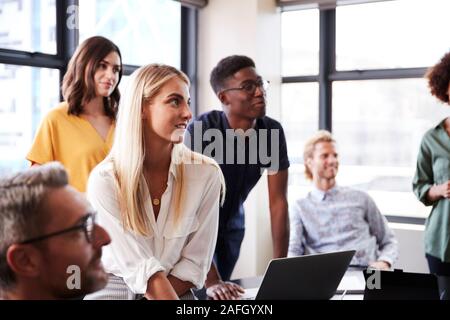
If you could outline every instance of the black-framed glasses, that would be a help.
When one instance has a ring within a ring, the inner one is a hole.
[[[248,94],[253,96],[255,92],[257,87],[259,87],[265,92],[266,92],[269,86],[270,82],[266,80],[260,79],[261,80],[253,81],[247,81],[239,87],[229,88],[225,89],[221,91],[222,93],[227,91],[236,90],[240,90],[244,91]]]
[[[86,237],[86,239],[89,243],[93,243],[95,225],[95,221],[96,213],[89,213],[85,215],[80,223],[72,227],[44,235],[36,237],[19,242],[19,244],[27,244],[36,242],[44,240],[52,237],[71,232],[79,230],[83,230]]]

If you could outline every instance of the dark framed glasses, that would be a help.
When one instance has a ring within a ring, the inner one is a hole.
[[[95,225],[95,221],[96,213],[89,213],[85,215],[80,223],[74,226],[58,231],[29,239],[19,242],[19,244],[27,244],[36,242],[40,241],[56,236],[75,231],[79,230],[83,230],[86,237],[86,239],[89,243],[93,243]]]
[[[254,95],[255,92],[257,87],[259,87],[265,92],[266,92],[269,86],[269,81],[261,79],[260,79],[256,81],[247,81],[239,87],[229,88],[223,90],[220,92],[224,92],[234,90],[240,90],[245,92],[250,95]]]

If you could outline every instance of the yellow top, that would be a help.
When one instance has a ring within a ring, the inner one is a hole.
[[[67,115],[68,105],[66,102],[62,102],[59,106],[52,110],[43,120],[37,133],[30,151],[27,156],[27,160],[40,164],[52,161],[59,161],[64,165],[68,173],[70,184],[81,192],[85,192],[88,178],[92,169],[105,158],[111,148],[113,140],[115,125],[112,125],[105,141],[89,121],[74,115]]]

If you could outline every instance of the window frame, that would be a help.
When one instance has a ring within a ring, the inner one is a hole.
[[[423,78],[428,68],[398,68],[386,69],[354,70],[336,71],[336,8],[318,8],[319,12],[319,73],[315,75],[289,76],[282,76],[281,81],[282,84],[293,83],[299,83],[318,82],[319,86],[319,115],[318,128],[332,132],[332,113],[333,109],[332,92],[332,86],[334,81],[365,80],[407,79]],[[384,216],[391,222],[411,224],[424,225],[426,219],[422,218],[390,215],[387,211]],[[293,10],[285,9],[281,12]]]
[[[78,28],[73,28],[67,24],[68,18],[77,27],[79,23],[77,11],[73,9],[74,5],[78,10],[79,0],[57,0],[51,10],[56,16],[56,24],[55,28],[56,38],[56,53],[48,53],[27,51],[27,50],[0,48],[0,63],[7,66],[18,67],[32,67],[42,70],[48,69],[59,72],[59,78],[46,90],[58,90],[55,97],[59,97],[59,101],[63,101],[61,90],[62,81],[67,69],[68,63],[79,43],[79,32]],[[180,0],[180,58],[181,62],[180,69],[188,75],[191,81],[191,90],[192,112],[195,117],[198,113],[198,105],[197,62],[198,12],[201,7],[192,6]],[[31,114],[33,118],[30,130],[34,136],[41,120],[33,111],[33,105],[30,105],[23,115]],[[123,64],[123,75],[128,76],[141,66],[138,65]],[[10,166],[15,166],[18,162],[12,162]],[[25,162],[25,154],[23,154],[23,159]],[[9,166],[3,167],[7,170]]]
[[[67,9],[72,6],[79,6],[78,0],[59,0],[55,2],[56,8],[56,42],[57,50],[56,54],[49,54],[38,52],[23,51],[19,50],[0,48],[0,63],[4,64],[55,69],[59,70],[60,74],[60,86],[61,84],[69,61],[79,43],[79,30],[76,28],[69,29],[66,23],[69,14]],[[181,3],[181,70],[187,74],[191,80],[191,99],[194,107],[193,112],[196,116],[198,110],[196,102],[198,97],[197,80],[197,52],[198,8]],[[123,75],[129,75],[139,67],[138,65],[123,64]],[[78,24],[78,16],[75,16],[75,23]],[[64,99],[60,91],[60,100]]]

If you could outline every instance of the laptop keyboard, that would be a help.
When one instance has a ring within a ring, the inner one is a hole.
[[[239,296],[239,300],[254,300],[257,294],[259,288],[248,288],[250,289],[245,289],[245,290],[244,294],[240,297]]]

